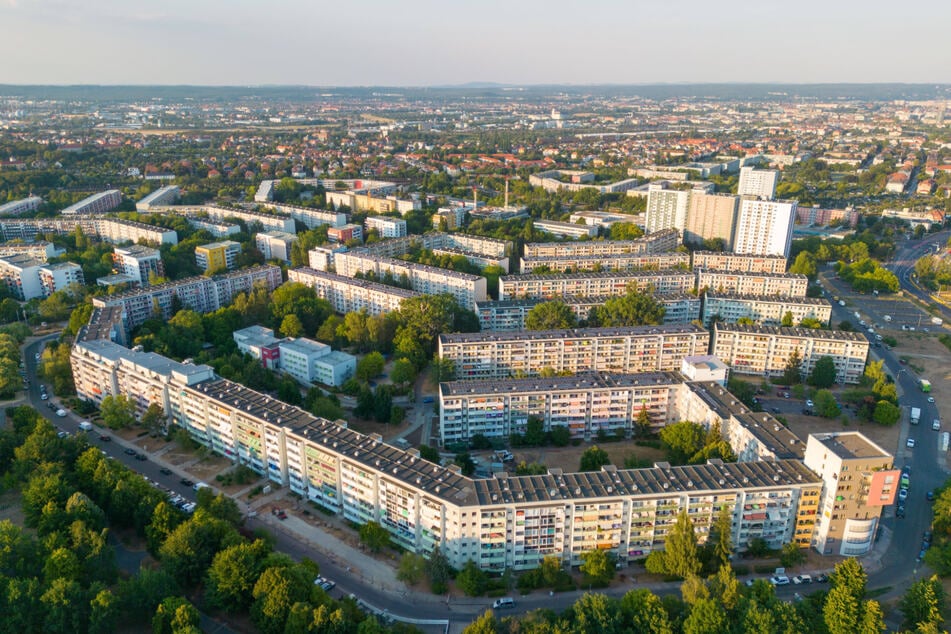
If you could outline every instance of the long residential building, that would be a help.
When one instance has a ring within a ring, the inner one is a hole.
[[[609,271],[613,270],[622,271],[651,269],[656,270],[667,270],[679,268],[690,268],[690,253],[671,252],[670,253],[601,255],[521,258],[520,272],[526,274],[541,268],[553,272]]]
[[[684,357],[705,354],[709,346],[709,332],[693,324],[603,328],[583,328],[564,330],[486,333],[440,334],[438,340],[439,358],[453,360],[459,380],[508,378],[518,376],[536,376],[543,370],[574,373],[593,371],[629,373],[653,371],[678,370]]]
[[[363,249],[355,249],[348,252],[334,254],[336,273],[348,277],[355,277],[359,274],[370,275],[379,281],[390,275],[396,280],[405,279],[413,290],[427,294],[451,294],[464,308],[473,309],[476,302],[485,300],[487,296],[487,281],[485,277],[428,266],[390,258],[374,256]]]
[[[199,276],[134,290],[93,298],[93,306],[98,307],[121,306],[125,314],[127,328],[131,330],[152,317],[157,311],[161,318],[166,320],[172,317],[172,305],[175,298],[185,307],[199,313],[210,312],[229,305],[238,293],[250,293],[256,285],[263,285],[270,293],[283,283],[280,266],[262,265],[211,277]]]
[[[166,206],[174,204],[180,198],[181,192],[180,187],[175,185],[160,187],[160,188],[144,197],[135,204],[136,210],[140,212],[148,212],[156,207]]]
[[[730,293],[744,295],[771,295],[785,297],[805,297],[808,289],[808,277],[800,274],[761,274],[738,271],[697,270],[697,290],[719,294]]]
[[[727,252],[695,251],[692,255],[692,265],[694,269],[755,273],[764,273],[781,274],[786,272],[787,260],[783,255],[744,255]]]
[[[828,302],[820,298],[798,297],[783,297],[756,295],[717,294],[708,292],[704,295],[703,308],[703,322],[707,327],[713,319],[726,323],[735,323],[741,319],[749,319],[760,325],[780,326],[788,314],[792,321],[792,325],[798,325],[805,318],[818,320],[825,326],[829,325],[832,307]]]
[[[151,243],[175,245],[178,241],[177,231],[139,222],[83,214],[67,218],[46,218],[26,219],[0,218],[0,232],[5,240],[12,240],[16,239],[31,242],[35,240],[39,234],[51,233],[63,235],[75,232],[78,226],[87,236],[94,236],[101,240],[117,244],[144,240]]]
[[[96,193],[61,210],[61,215],[90,214],[99,214],[108,212],[113,210],[121,204],[122,200],[122,194],[120,190],[116,189],[111,189],[105,191]]]
[[[41,197],[32,195],[26,198],[12,201],[0,205],[0,216],[16,216],[25,213],[37,210],[44,200]]]
[[[653,233],[634,240],[600,240],[536,243],[525,243],[524,248],[524,257],[571,257],[616,255],[630,253],[664,253],[674,251],[680,243],[680,235],[676,230],[670,229]]]
[[[651,270],[645,271],[578,273],[551,275],[533,274],[499,277],[499,296],[500,300],[526,298],[559,298],[567,295],[582,296],[601,296],[622,295],[632,287],[639,291],[649,291],[656,294],[683,294],[693,290],[695,286],[696,274],[682,270]]]
[[[404,299],[423,295],[415,291],[355,278],[347,277],[307,267],[288,269],[288,280],[301,283],[314,289],[318,297],[327,300],[333,307],[335,311],[342,314],[364,310],[370,315],[380,315],[398,310]]]
[[[453,567],[460,568],[470,559],[486,571],[536,568],[546,556],[556,556],[563,565],[576,565],[592,550],[609,551],[622,563],[638,560],[663,547],[681,509],[689,513],[702,543],[724,507],[732,512],[732,542],[742,551],[753,539],[762,539],[775,550],[790,542],[804,548],[811,545],[819,508],[834,505],[835,490],[804,465],[794,441],[772,427],[770,415],[741,411],[730,394],[714,383],[688,383],[680,412],[704,420],[741,419],[764,447],[751,453],[765,459],[727,464],[715,459],[701,465],[673,467],[663,462],[647,469],[619,469],[609,465],[596,472],[566,473],[553,468],[547,475],[514,477],[498,473],[494,478],[475,480],[462,476],[458,468],[440,466],[422,459],[417,450],[403,450],[384,443],[379,435],[364,435],[349,429],[344,421],[329,421],[230,381],[208,376],[210,369],[156,359],[146,360],[117,344],[80,335],[71,355],[79,397],[98,402],[108,394],[132,395],[141,409],[147,399],[162,406],[171,423],[187,431],[198,442],[353,523],[380,522],[397,545],[424,555],[438,546]],[[878,469],[870,461],[860,469],[863,474]],[[870,501],[870,508],[855,511],[881,513]],[[721,433],[731,426],[720,421]],[[772,455],[764,446],[776,444]]]
[[[203,214],[212,220],[220,222],[230,218],[236,218],[249,224],[258,223],[267,231],[280,231],[288,233],[296,233],[295,220],[288,215],[267,214],[235,208],[212,205],[203,205],[199,206],[188,206],[169,209],[179,211],[187,215],[195,213]]]
[[[858,383],[864,372],[870,344],[864,334],[853,332],[759,326],[729,325],[714,323],[712,353],[728,364],[734,373],[773,377],[777,377],[783,374],[793,354],[797,352],[802,361],[801,370],[804,375],[811,373],[817,361],[824,356],[832,357],[836,368],[836,381],[840,383]]]
[[[39,241],[41,242],[23,243],[16,242],[6,243],[0,243],[0,257],[5,257],[15,255],[27,255],[35,259],[45,262],[50,258],[66,252],[57,248],[52,242]]]
[[[538,298],[477,302],[475,310],[480,322],[480,329],[484,332],[497,332],[525,330],[526,317],[533,308],[546,300]],[[701,299],[691,294],[667,294],[653,296],[665,309],[663,324],[687,324],[700,319],[701,311]],[[565,296],[552,301],[562,301],[571,309],[579,323],[587,320],[593,308],[604,305],[610,296],[589,297]]]
[[[113,251],[113,269],[115,273],[127,276],[132,279],[133,283],[144,286],[150,285],[151,276],[163,277],[165,273],[164,265],[162,261],[160,251],[156,249],[139,245],[131,245],[127,247],[115,247]]]
[[[422,235],[414,235],[384,240],[364,246],[360,251],[382,257],[395,258],[408,254],[417,249],[424,249],[432,251],[436,254],[463,255],[470,263],[483,267],[490,265],[500,266],[507,273],[509,269],[509,256],[512,250],[513,242],[462,234],[432,231]]]
[[[270,203],[266,206],[274,209],[283,214],[289,215],[293,219],[303,224],[309,229],[313,229],[319,226],[341,227],[347,223],[349,218],[348,214],[341,212],[316,209],[278,203]]]

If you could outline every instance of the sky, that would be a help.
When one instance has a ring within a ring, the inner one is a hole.
[[[180,84],[205,85],[421,86],[492,82],[507,84],[638,84],[703,82],[806,83],[865,82],[951,83],[951,0],[924,0],[914,3],[873,0],[381,0],[5,0],[0,0],[0,84]]]

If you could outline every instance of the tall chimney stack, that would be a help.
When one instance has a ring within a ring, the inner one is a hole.
[[[508,208],[509,204],[509,180],[507,177],[505,180],[505,195],[504,204],[505,208]]]

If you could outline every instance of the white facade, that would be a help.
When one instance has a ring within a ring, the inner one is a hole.
[[[120,205],[122,201],[122,193],[117,189],[111,189],[90,196],[60,211],[61,215],[90,214],[103,213],[111,211]]]
[[[300,383],[308,386],[314,383],[336,386],[340,386],[355,374],[356,360],[354,356],[338,351],[332,351],[329,345],[303,338],[293,339],[289,338],[280,342],[280,368]]]
[[[347,277],[307,267],[288,269],[288,280],[301,283],[314,289],[317,296],[330,302],[336,312],[342,314],[364,310],[370,315],[378,315],[398,310],[402,302],[408,298],[422,296],[419,292],[360,279]]]
[[[26,254],[21,254],[0,258],[0,277],[16,299],[23,301],[44,296],[44,292],[39,275],[39,270],[45,263]]]
[[[383,216],[368,216],[365,221],[365,228],[367,232],[375,229],[382,238],[399,238],[407,236],[407,225],[406,221],[402,219]]]
[[[779,179],[779,174],[778,170],[758,169],[752,167],[746,166],[740,168],[738,188],[738,195],[743,196],[745,195],[772,200],[775,196],[776,186]]]
[[[670,189],[665,181],[660,183],[653,183],[649,185],[646,213],[646,232],[651,233],[667,229],[675,229],[681,233],[685,230],[690,194],[690,189]]]
[[[740,202],[740,206],[734,242],[734,252],[740,254],[752,254],[781,255],[788,258],[791,244],[793,227],[797,211],[797,201],[774,201],[747,197],[743,197]]]
[[[140,212],[148,212],[154,207],[171,205],[178,201],[180,197],[181,191],[179,187],[175,185],[168,185],[160,188],[146,196],[136,203],[136,210]]]
[[[77,284],[83,287],[85,283],[83,271],[80,265],[72,262],[65,262],[57,264],[46,264],[38,269],[38,273],[43,296],[47,297],[58,291],[67,289],[72,284]]]
[[[0,215],[8,215],[13,216],[28,212],[37,210],[44,200],[38,196],[30,196],[24,199],[16,200],[0,205]]]
[[[115,247],[113,254],[114,271],[118,274],[132,278],[134,282],[144,286],[149,285],[150,273],[159,277],[164,276],[164,268],[159,250],[139,245],[132,245],[127,247]]]
[[[291,248],[294,242],[298,240],[297,235],[288,233],[274,231],[256,234],[255,239],[255,243],[258,249],[263,253],[266,260],[275,259],[290,263]]]

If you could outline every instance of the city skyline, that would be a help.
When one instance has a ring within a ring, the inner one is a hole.
[[[672,13],[666,5],[639,2],[637,7],[602,1],[582,10],[562,0],[509,4],[488,0],[477,7],[450,7],[427,0],[414,0],[395,11],[379,0],[365,0],[328,7],[291,0],[266,8],[259,2],[210,0],[197,5],[171,0],[158,7],[106,0],[101,2],[1,0],[0,9],[0,55],[17,61],[0,72],[0,83],[27,84],[185,85],[436,86],[486,82],[515,85],[563,84],[568,85],[718,82],[722,83],[951,82],[951,48],[943,45],[942,27],[951,20],[951,5],[929,1],[917,12],[928,19],[894,19],[894,5],[878,2],[829,4],[811,0],[796,5],[795,12],[734,1],[712,5],[689,0]]]

